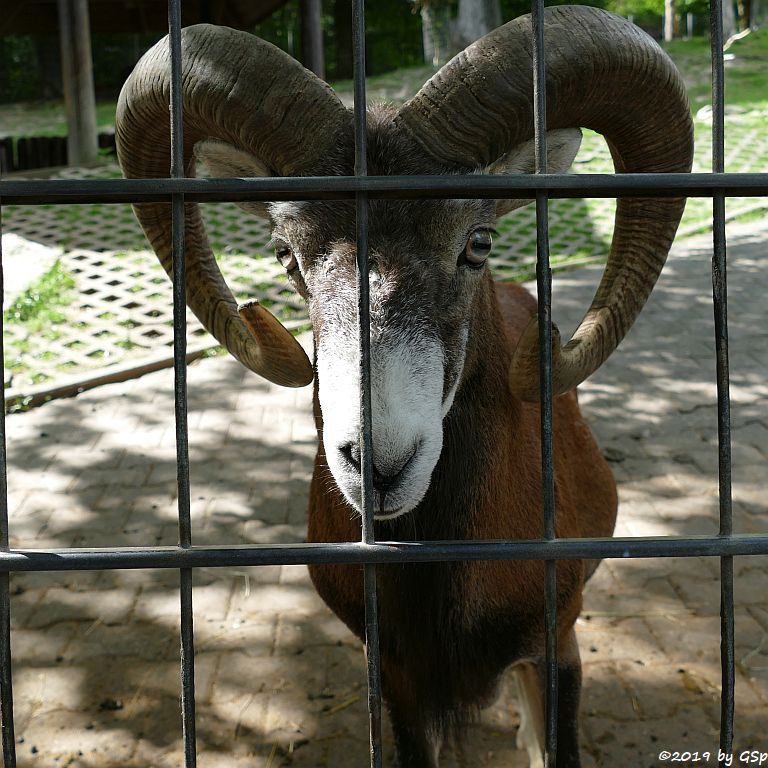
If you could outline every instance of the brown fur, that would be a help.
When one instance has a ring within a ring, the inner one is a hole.
[[[495,561],[381,566],[378,571],[381,652],[384,692],[392,718],[401,766],[436,766],[425,733],[442,733],[447,726],[458,724],[492,697],[499,676],[508,665],[524,660],[540,662],[543,652],[544,564],[537,561]],[[538,405],[516,401],[507,387],[507,369],[520,333],[536,310],[535,300],[520,286],[493,284],[488,276],[475,306],[463,377],[453,407],[444,421],[444,447],[425,498],[413,511],[395,520],[376,523],[376,535],[379,540],[530,539],[543,537]],[[554,450],[557,535],[561,537],[610,536],[614,530],[617,502],[615,482],[579,410],[575,391],[556,398],[554,405]],[[359,541],[361,523],[331,481],[322,441],[322,420],[315,393],[315,412],[320,440],[310,494],[309,541]],[[365,639],[362,569],[356,566],[311,566],[311,577],[322,598],[358,637]],[[595,566],[578,561],[560,561],[558,565],[558,637],[565,643],[580,611],[583,584]],[[558,765],[578,765],[578,754],[558,759]],[[577,673],[571,661],[560,675]]]
[[[541,538],[544,534],[539,407],[515,399],[508,386],[509,364],[522,332],[537,309],[535,301],[519,286],[494,284],[487,268],[464,259],[471,233],[490,230],[500,210],[495,200],[374,200],[369,201],[369,266],[376,270],[379,288],[370,295],[370,324],[373,355],[398,339],[429,338],[444,352],[441,406],[457,384],[452,406],[442,421],[442,449],[421,502],[398,518],[376,522],[376,539],[414,541]],[[492,699],[500,675],[510,664],[533,663],[535,672],[523,676],[529,693],[543,674],[545,565],[537,560],[384,565],[377,570],[383,691],[390,712],[400,768],[436,768],[441,738]],[[268,205],[275,240],[296,255],[288,276],[309,305],[316,347],[346,344],[357,335],[357,286],[354,206],[347,200]],[[575,393],[567,393],[554,401],[556,526],[559,537],[611,536],[616,514],[616,488],[610,472],[580,414]],[[561,691],[558,718],[561,742],[557,768],[579,766],[577,717],[580,669],[572,628],[580,610],[583,585],[596,564],[570,560],[557,564],[557,601]],[[312,542],[359,542],[360,517],[338,488],[326,458],[318,381],[315,377],[314,407],[319,443],[310,495],[308,535]],[[368,172],[374,175],[448,173],[397,127],[393,109],[377,108],[368,113]],[[364,638],[363,571],[358,566],[311,566],[310,574],[321,597],[358,637]],[[352,174],[352,136],[340,135],[337,148],[327,154],[321,173]]]

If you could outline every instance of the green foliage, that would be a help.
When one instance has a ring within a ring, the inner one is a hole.
[[[630,16],[642,18],[648,15],[661,17],[664,13],[664,0],[609,0],[608,5],[608,10],[624,16]]]
[[[367,74],[372,75],[380,74],[397,68],[419,64],[423,61],[420,19],[409,0],[379,0],[366,4],[366,32]],[[301,31],[299,5],[298,0],[290,1],[253,29],[254,33],[301,60]],[[324,5],[322,24],[327,78],[331,80],[338,79],[336,68],[338,42],[334,16],[334,2],[328,0]]]
[[[531,12],[531,3],[527,0],[500,0],[502,18],[505,22]],[[607,3],[611,0],[583,0],[578,4],[596,7],[607,8]],[[573,0],[545,0],[545,6],[563,5],[572,4]]]
[[[422,35],[420,18],[411,5],[403,0],[384,0],[379,2],[368,4],[366,15],[367,72],[371,75],[381,74],[397,68],[415,66],[423,63]]]
[[[295,57],[299,57],[301,48],[300,35],[300,25],[299,4],[298,0],[291,0],[278,9],[262,22],[256,25],[251,31],[263,39],[268,41]],[[327,19],[323,18],[323,27]]]
[[[92,45],[93,67],[96,93],[102,95],[117,95],[120,89],[141,55],[155,43],[163,35],[155,33],[144,33],[138,34],[128,33],[102,34],[92,35]]]
[[[609,10],[625,16],[644,17],[651,15],[661,18],[664,14],[664,0],[607,0],[605,7]],[[704,0],[675,0],[675,9],[678,14],[692,13],[697,14],[708,14],[708,2]]]
[[[41,77],[37,65],[37,55],[33,38],[29,36],[19,36],[11,35],[0,38],[0,103],[10,103],[18,101],[26,101],[38,98],[42,87]]]

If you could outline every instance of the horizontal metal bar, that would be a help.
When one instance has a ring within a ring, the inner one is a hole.
[[[651,537],[498,541],[400,542],[310,544],[207,546],[178,547],[67,549],[15,549],[0,553],[0,572],[212,567],[342,563],[346,564],[424,562],[472,560],[516,560],[549,559],[682,557],[768,554],[768,534],[738,534],[733,536]]]
[[[691,174],[623,174],[529,175],[509,176],[479,175],[328,177],[305,177],[230,179],[110,179],[0,180],[0,198],[5,204],[94,203],[119,203],[164,201],[173,193],[184,193],[189,202],[312,199],[352,199],[357,192],[368,192],[371,198],[385,199],[404,198],[408,199],[449,197],[496,198],[502,197],[526,199],[535,197],[537,192],[545,192],[550,198],[649,196],[711,197],[717,194],[729,196],[768,196],[768,173],[695,173]]]

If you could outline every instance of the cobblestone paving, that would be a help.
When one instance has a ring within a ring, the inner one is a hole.
[[[12,582],[13,651],[19,762],[21,768],[174,767],[181,764],[181,733],[178,712],[178,575],[172,571],[13,575]],[[206,768],[363,767],[367,754],[365,671],[361,646],[319,601],[303,567],[205,569],[194,573],[199,765]],[[717,533],[716,420],[708,239],[694,239],[676,248],[651,302],[617,354],[582,389],[582,402],[620,481],[621,506],[618,533],[626,536]],[[589,585],[578,630],[585,673],[582,732],[586,766],[657,768],[661,750],[716,751],[719,704],[719,586],[716,560],[676,559],[606,561]],[[175,464],[171,372],[161,372],[8,417],[12,547],[155,545],[176,543]],[[227,358],[201,360],[190,368],[190,436],[193,536],[197,544],[298,542],[304,540],[306,496],[314,449],[309,390],[282,390],[261,382]],[[734,461],[734,525],[737,532],[768,531],[768,400],[767,369],[765,228],[729,227]],[[768,557],[736,557],[736,749],[768,749]],[[525,756],[513,748],[517,718],[507,684],[497,702],[470,731],[465,746],[448,750],[444,765],[451,768],[526,766]],[[586,305],[598,273],[591,268],[555,278],[555,317],[565,334]]]

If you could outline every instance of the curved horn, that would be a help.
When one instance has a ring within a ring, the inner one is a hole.
[[[219,138],[253,154],[274,175],[303,175],[323,166],[337,141],[349,131],[350,115],[330,87],[274,46],[242,31],[202,24],[182,30],[182,66],[184,129],[184,162],[187,175],[194,175],[193,147],[200,139]],[[237,305],[218,268],[209,245],[197,204],[185,205],[187,303],[208,330],[245,366],[276,384],[301,387],[312,380],[312,367],[300,346],[280,323],[263,323],[258,327],[271,327],[267,338],[258,337],[238,314]],[[168,177],[170,165],[170,56],[166,37],[144,55],[122,89],[117,108],[116,131],[118,154],[125,177]],[[173,274],[170,203],[141,203],[133,208],[166,272]]]
[[[595,8],[580,6],[559,6],[545,9],[547,129],[586,127],[605,135],[617,172],[690,172],[693,153],[693,126],[683,81],[670,59],[644,32],[626,20]],[[521,17],[488,34],[444,66],[397,115],[398,124],[424,151],[449,169],[468,170],[489,165],[510,149],[533,136],[532,41],[530,16]],[[684,198],[619,198],[613,238],[605,272],[589,310],[571,340],[561,349],[556,332],[553,359],[553,392],[558,395],[577,386],[606,360],[623,338],[644,305],[663,266],[685,206]],[[538,336],[535,318],[520,340],[510,368],[510,385],[516,396],[538,401]]]

